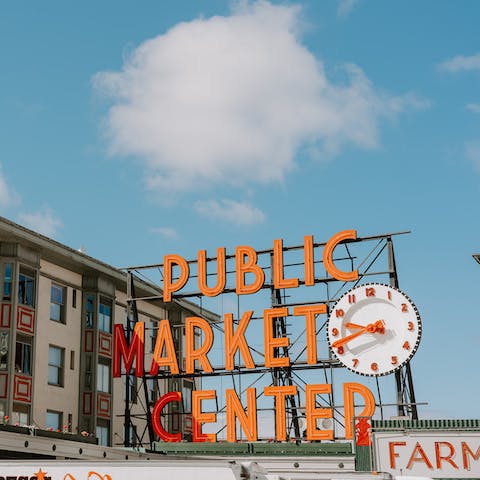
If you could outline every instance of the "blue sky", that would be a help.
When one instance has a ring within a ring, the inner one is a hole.
[[[424,319],[424,339],[413,363],[417,396],[430,404],[422,413],[431,417],[478,417],[479,385],[476,381],[480,336],[477,308],[480,268],[470,256],[479,250],[480,227],[475,213],[480,182],[480,42],[478,32],[480,4],[474,1],[383,2],[379,0],[232,3],[223,1],[101,2],[2,2],[0,9],[0,214],[9,218],[117,266],[159,262],[165,253],[178,253],[193,259],[198,249],[249,244],[260,249],[270,247],[274,238],[284,238],[286,244],[299,244],[306,233],[320,241],[345,228],[356,228],[361,236],[404,230],[413,232],[395,242],[401,287],[414,299]]]

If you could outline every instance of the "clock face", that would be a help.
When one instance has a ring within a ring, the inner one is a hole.
[[[409,361],[418,348],[421,336],[421,323],[419,314],[413,302],[401,291],[387,285],[373,283],[356,287],[342,296],[335,305],[329,316],[327,334],[330,347],[335,357],[349,369],[363,375],[374,376],[390,374]]]

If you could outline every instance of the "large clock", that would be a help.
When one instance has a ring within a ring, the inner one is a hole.
[[[330,348],[337,359],[346,367],[356,373],[369,376],[387,375],[400,368],[413,357],[418,347],[421,336],[421,320],[417,309],[413,303],[404,293],[397,289],[383,284],[372,283],[355,287],[343,295],[337,302],[329,315],[327,335]]]

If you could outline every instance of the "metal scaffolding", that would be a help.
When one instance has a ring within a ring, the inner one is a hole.
[[[145,373],[135,394],[136,399],[143,397],[144,413],[132,416],[132,377],[126,374],[124,425],[124,446],[149,446],[156,440],[151,421],[151,408],[156,399],[151,396],[154,389],[147,387],[152,382],[159,386],[159,381],[176,382],[177,388],[182,379],[191,379],[198,385],[199,381],[214,383],[229,382],[241,399],[247,388],[256,385],[297,386],[297,395],[287,396],[287,440],[303,441],[302,415],[303,411],[302,400],[306,385],[312,375],[332,385],[332,394],[319,396],[318,406],[329,408],[334,412],[333,427],[336,438],[340,438],[344,423],[342,402],[337,401],[335,382],[337,376],[345,374],[346,369],[331,353],[324,341],[327,317],[317,316],[316,335],[320,345],[317,365],[308,364],[305,359],[305,330],[289,315],[272,318],[272,326],[275,337],[289,337],[293,339],[287,346],[276,349],[275,357],[290,357],[290,366],[272,369],[262,365],[263,351],[249,344],[257,359],[255,369],[245,369],[238,354],[233,372],[221,365],[214,366],[212,372],[205,373],[198,371],[172,376],[169,371],[161,370],[154,376]],[[258,251],[258,264],[264,271],[265,281],[256,302],[268,308],[286,307],[290,308],[300,305],[327,304],[327,313],[345,292],[358,285],[369,282],[385,283],[397,288],[399,284],[393,244],[393,238],[410,232],[397,232],[359,238],[339,244],[335,251],[334,262],[351,270],[358,269],[359,275],[355,282],[343,282],[330,277],[325,270],[320,255],[315,255],[314,286],[307,287],[301,279],[298,288],[286,290],[275,289],[273,279],[273,249]],[[163,263],[127,267],[127,320],[126,337],[130,342],[133,324],[138,321],[137,303],[143,300],[162,300]],[[395,372],[395,393],[393,401],[384,400],[391,392],[385,390],[391,388],[385,378],[375,378],[376,404],[383,419],[386,410],[394,408],[397,415],[418,419],[418,414],[410,362]],[[189,260],[190,274],[189,281],[181,292],[173,294],[173,300],[180,301],[188,299],[200,309],[204,309],[202,294],[195,287],[197,260]],[[295,275],[301,267],[302,263],[298,256],[302,254],[304,245],[282,247],[286,260],[282,266],[286,274]],[[235,288],[232,284],[236,269],[231,266],[235,260],[235,255],[226,255],[227,272],[227,282],[222,295],[235,294]],[[160,293],[156,296],[135,296],[135,279],[156,285]],[[180,416],[179,430],[185,425],[185,419],[191,414],[185,406],[178,412],[170,412],[165,416],[174,415]],[[147,420],[143,432],[138,432],[132,428],[134,418]],[[212,328],[222,336],[223,330],[221,322],[212,322]],[[313,243],[314,254],[324,247],[327,242]],[[225,411],[225,405],[219,403],[216,413],[221,416]],[[237,325],[241,317],[237,295],[237,314],[234,320]],[[208,257],[206,261],[207,266],[217,261],[217,257]],[[259,411],[274,411],[275,407],[259,408]],[[252,316],[252,323],[263,317]],[[207,273],[207,277],[214,277],[217,273]],[[225,428],[224,424],[218,430],[219,435]]]

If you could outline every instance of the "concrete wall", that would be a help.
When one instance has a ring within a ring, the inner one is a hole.
[[[82,279],[80,275],[42,260],[38,288],[38,299],[35,354],[34,359],[34,392],[32,418],[32,422],[41,428],[45,428],[45,418],[47,410],[63,412],[63,424],[68,425],[68,414],[72,415],[71,431],[76,432],[78,422],[79,376],[81,325],[81,291]],[[48,385],[48,359],[49,345],[53,345],[64,349],[64,359],[63,386]],[[66,287],[65,310],[65,324],[50,319],[50,292],[52,283]],[[74,290],[76,290],[76,308],[72,304]]]

